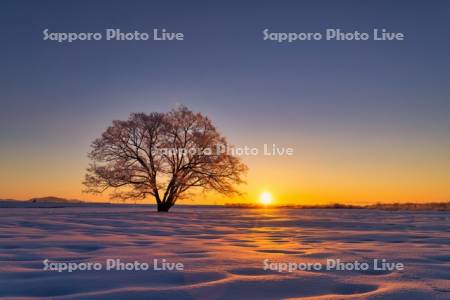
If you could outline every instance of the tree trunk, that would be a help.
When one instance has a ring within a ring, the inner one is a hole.
[[[172,205],[171,205],[167,203],[161,203],[157,204],[157,211],[160,212],[168,212]]]

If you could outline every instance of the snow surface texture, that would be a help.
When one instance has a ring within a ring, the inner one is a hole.
[[[174,207],[170,213],[156,213],[153,206],[118,207],[16,208],[0,208],[0,298],[87,299],[351,299],[450,299],[450,233],[448,212],[394,212],[370,210],[354,210],[246,209],[211,207]],[[404,271],[310,271],[280,272],[263,269],[265,259],[276,262],[314,262],[325,263],[326,259],[339,259],[343,261],[371,261],[375,258],[404,263]],[[43,259],[60,262],[99,262],[104,263],[107,258],[120,259],[125,262],[141,261],[151,264],[155,258],[184,264],[184,271],[105,271],[91,271],[59,272],[43,270]]]

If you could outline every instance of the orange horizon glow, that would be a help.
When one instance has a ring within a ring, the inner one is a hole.
[[[290,186],[295,184],[295,179],[288,177],[284,180],[275,180],[269,185],[265,181],[263,185],[259,184],[258,176],[249,176],[248,184],[240,189],[244,195],[237,197],[228,197],[214,193],[208,193],[193,192],[191,196],[178,202],[182,204],[210,204],[243,203],[256,204],[261,203],[261,186],[269,186],[271,193],[277,194],[276,205],[309,205],[334,203],[353,204],[398,203],[414,202],[418,203],[441,202],[449,201],[450,197],[446,197],[444,193],[436,193],[436,189],[429,188],[424,184],[417,186],[413,189],[406,189],[406,183],[399,184],[396,188],[386,186],[384,190],[378,189],[376,184],[367,184],[357,187],[356,180],[352,190],[346,190],[343,182],[315,182],[313,175],[309,180],[305,180],[297,189]],[[76,180],[67,174],[57,179],[50,176],[43,176],[34,180],[27,188],[20,188],[19,184],[10,181],[8,187],[3,180],[0,198],[7,199],[27,200],[31,198],[52,196],[70,199],[77,199],[95,202],[105,202],[122,203],[122,200],[110,200],[107,193],[100,195],[92,195],[81,192],[83,188],[80,180]],[[149,196],[146,200],[127,201],[126,203],[154,203],[154,199]],[[439,182],[433,183],[438,188]],[[398,188],[403,186],[405,189]]]
[[[276,205],[292,204],[308,205],[334,203],[355,204],[393,203],[415,202],[420,203],[450,201],[450,159],[445,151],[446,147],[426,148],[434,155],[425,155],[423,149],[387,146],[383,144],[360,147],[349,147],[343,140],[333,146],[316,142],[317,137],[309,141],[305,136],[303,145],[294,145],[296,150],[293,156],[287,157],[247,156],[242,158],[250,169],[246,178],[247,184],[239,187],[243,195],[238,197],[227,197],[213,193],[195,193],[178,203],[192,204],[259,203],[261,191],[266,190],[276,196]],[[119,200],[109,200],[108,194],[100,195],[91,195],[82,193],[83,188],[82,183],[88,161],[84,154],[78,151],[60,152],[51,149],[42,149],[32,157],[27,157],[18,151],[2,152],[2,156],[11,158],[3,163],[0,175],[0,198],[10,198],[23,200],[37,197],[54,196],[71,199],[78,199],[96,202],[123,202]],[[292,146],[278,134],[279,144]],[[137,203],[154,203],[153,199],[149,198],[144,201],[136,200]],[[86,137],[86,146],[89,142],[93,137]]]

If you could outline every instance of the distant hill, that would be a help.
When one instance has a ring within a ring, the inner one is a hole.
[[[87,203],[89,202],[77,199],[68,199],[59,197],[51,196],[48,196],[44,197],[39,197],[31,198],[27,200],[9,199],[0,199],[0,202],[11,202],[30,203]]]
[[[26,201],[36,203],[44,203],[42,202],[49,203],[86,203],[86,202],[81,200],[75,199],[69,199],[51,196],[46,196],[48,197],[44,197],[32,198]]]
[[[77,207],[98,207],[121,206],[131,206],[150,205],[145,203],[138,204],[124,203],[98,202],[76,199],[69,199],[60,197],[52,196],[48,196],[44,197],[35,197],[27,200],[7,199],[0,199],[0,208],[54,208]]]
[[[32,198],[28,200],[4,199],[0,199],[0,208],[59,208],[77,206],[107,205],[110,205],[107,203],[96,203],[75,199],[69,199],[51,196],[45,197],[38,197]]]

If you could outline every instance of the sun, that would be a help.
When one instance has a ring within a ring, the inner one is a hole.
[[[268,192],[264,192],[260,194],[260,202],[264,205],[268,205],[272,203],[272,195]]]

